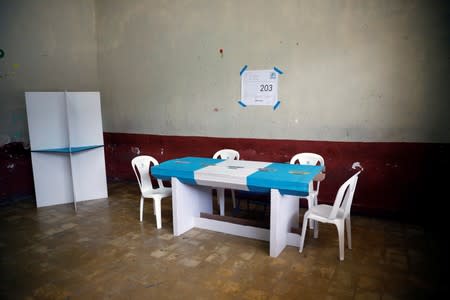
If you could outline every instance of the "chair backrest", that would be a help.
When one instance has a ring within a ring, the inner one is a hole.
[[[150,172],[150,168],[151,164],[158,165],[158,161],[154,158],[146,155],[141,155],[143,156],[138,156],[132,159],[131,164],[134,172],[138,181],[141,192],[143,192],[143,190],[154,189],[151,181]],[[159,187],[163,187],[162,180],[158,179],[157,181]]]
[[[299,153],[293,156],[290,161],[290,164],[297,164],[310,165],[319,165],[323,167],[323,172],[325,172],[325,165],[324,158],[320,155],[315,153],[311,153],[306,152],[302,153]],[[317,180],[315,191],[319,191],[320,186],[320,182],[318,181]],[[310,189],[313,189],[313,182],[311,182],[310,185]]]
[[[328,218],[331,219],[335,219],[340,209],[344,210],[343,211],[343,217],[346,218],[350,213],[352,202],[358,179],[358,175],[363,171],[361,170],[355,174],[348,179],[345,183],[341,185],[338,191],[334,202],[333,207]]]
[[[306,152],[302,153],[299,153],[293,156],[290,161],[290,164],[295,164],[298,162],[299,164],[308,165],[318,165],[318,164],[324,167],[325,167],[325,165],[324,158],[320,155],[315,153],[311,153]]]
[[[214,160],[215,159],[219,158],[227,160],[229,159],[234,160],[239,160],[240,158],[239,152],[235,150],[231,149],[224,149],[217,151],[213,156]]]

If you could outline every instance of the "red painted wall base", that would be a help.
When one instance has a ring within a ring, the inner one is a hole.
[[[450,168],[449,144],[413,143],[373,143],[284,140],[172,136],[114,133],[104,133],[106,165],[108,180],[112,181],[125,180],[136,181],[130,162],[133,157],[142,154],[152,155],[160,162],[170,159],[186,156],[198,156],[211,157],[218,149],[229,148],[239,150],[242,159],[272,162],[288,162],[294,154],[302,152],[313,152],[321,154],[325,158],[326,168],[326,178],[321,185],[319,201],[323,203],[332,203],[339,186],[354,172],[351,168],[353,162],[358,161],[363,165],[364,171],[360,177],[355,195],[352,212],[380,216],[386,216],[421,223],[439,216],[444,217],[446,195],[442,190],[446,186],[445,173]],[[28,195],[33,195],[34,191],[30,151],[24,149],[18,142],[3,146],[0,150],[0,204],[15,199]]]
[[[105,150],[108,177],[113,180],[136,180],[129,163],[134,156],[145,154],[153,156],[160,162],[170,159],[186,156],[198,156],[211,157],[218,149],[231,148],[240,151],[241,159],[274,162],[288,162],[294,154],[302,152],[314,152],[324,156],[326,167],[326,180],[321,183],[319,201],[323,203],[332,203],[338,188],[354,172],[351,168],[352,162],[359,161],[365,169],[360,177],[354,199],[352,211],[376,216],[386,216],[420,222],[424,212],[428,210],[430,203],[434,203],[443,195],[439,190],[444,184],[443,178],[437,175],[440,170],[447,170],[450,165],[448,157],[450,144],[410,143],[377,143],[282,140],[173,136],[113,133],[105,133]]]
[[[30,150],[24,148],[22,143],[14,142],[15,143],[10,143],[0,147],[0,204],[9,201],[23,198],[24,197],[28,197],[34,194],[34,189],[32,169]]]

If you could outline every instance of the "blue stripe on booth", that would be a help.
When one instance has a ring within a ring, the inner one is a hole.
[[[72,147],[56,148],[48,149],[34,150],[30,151],[33,152],[42,152],[61,153],[73,153],[80,152],[84,151],[101,147],[103,147],[103,145],[93,145],[91,146]]]
[[[93,149],[101,147],[103,147],[103,145],[94,145],[92,146],[86,146],[76,147],[72,147],[70,148],[70,152],[74,153],[75,152],[79,152]]]

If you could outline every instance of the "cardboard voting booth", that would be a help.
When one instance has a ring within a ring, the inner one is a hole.
[[[108,197],[106,177],[100,97],[100,92],[26,92],[25,95],[30,141],[33,171],[37,207],[68,203],[74,203],[75,207],[77,202]]]

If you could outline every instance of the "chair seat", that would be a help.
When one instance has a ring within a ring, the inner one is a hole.
[[[309,211],[309,217],[311,218],[319,221],[328,223],[330,214],[333,207],[334,206],[324,204],[320,204],[320,205],[313,206]],[[336,217],[336,219],[343,219],[344,217],[344,210],[341,208],[339,208]],[[330,221],[334,221],[334,218],[333,220]]]
[[[159,187],[161,188],[151,189],[143,189],[142,194],[145,198],[150,198],[154,196],[166,197],[171,195],[172,191],[172,189],[167,187]]]

